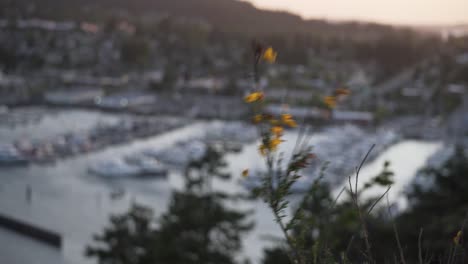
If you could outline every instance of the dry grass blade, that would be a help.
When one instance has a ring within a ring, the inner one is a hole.
[[[332,213],[332,211],[335,207],[339,199],[343,193],[346,189],[346,187],[343,187],[335,198],[333,202],[327,212],[326,216],[327,216],[328,219]],[[327,224],[324,228],[325,237],[323,245],[326,249],[328,245],[329,236],[329,228]],[[322,246],[321,247],[322,249]]]
[[[366,246],[366,254],[364,254],[368,260],[369,263],[374,263],[372,256],[371,249],[371,245],[369,241],[369,236],[366,224],[364,215],[360,206],[358,197],[359,193],[358,188],[359,174],[361,169],[371,152],[375,146],[375,144],[373,144],[368,151],[357,168],[356,167],[355,186],[353,191],[351,180],[351,176],[352,175],[348,176],[348,181],[350,190],[350,195],[358,213],[360,224],[361,222],[362,232],[364,237],[364,241]]]
[[[392,214],[391,211],[388,195],[386,196],[388,213],[389,214],[392,224],[393,231],[394,233],[398,248],[400,257],[400,260],[402,264],[406,264],[406,262],[404,254],[399,237],[397,227]],[[389,187],[387,191],[391,188]]]
[[[387,194],[391,188],[391,186],[389,186],[385,192],[375,201],[369,209],[367,213],[369,215],[374,208],[381,200],[386,194],[387,196]],[[388,195],[387,197],[387,203],[388,201]]]
[[[348,176],[349,190],[349,192],[353,202],[355,202],[354,192],[353,189],[351,181],[351,176],[352,175]]]
[[[419,264],[424,264],[422,256],[422,247],[421,243],[422,240],[423,228],[421,228],[419,233],[418,240],[418,254]]]
[[[362,160],[359,166],[356,171],[355,188],[356,194],[357,192],[357,187],[359,175],[361,169],[363,165],[374,148],[375,146],[375,144],[373,144],[368,151],[365,156]]]
[[[330,208],[330,210],[334,208],[336,205],[338,200],[341,196],[342,194],[346,189],[347,188],[343,187],[338,194],[332,204]]]

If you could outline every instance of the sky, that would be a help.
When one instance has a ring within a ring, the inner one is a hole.
[[[386,23],[398,25],[422,25],[426,26],[443,25],[464,24],[468,23],[468,0],[244,0],[252,3],[259,8],[263,8],[279,10],[286,10],[300,15],[305,18],[316,18],[334,20],[354,20]]]

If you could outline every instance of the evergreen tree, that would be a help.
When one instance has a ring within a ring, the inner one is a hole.
[[[198,161],[194,161],[188,166],[185,174],[186,178],[186,189],[182,192],[175,192],[168,211],[162,218],[160,222],[160,228],[157,232],[157,239],[161,242],[157,244],[157,263],[194,264],[203,263],[210,264],[221,263],[226,264],[235,263],[235,255],[241,248],[241,235],[251,229],[252,224],[247,222],[247,214],[234,209],[228,209],[223,202],[234,197],[222,192],[213,191],[212,182],[213,178],[230,179],[229,175],[221,171],[226,165],[220,152],[213,148],[209,147],[204,157]]]
[[[121,215],[111,216],[110,221],[110,226],[104,229],[103,233],[94,236],[94,245],[86,247],[85,256],[97,258],[99,263],[118,264],[141,264],[154,263],[154,251],[152,246],[155,242],[155,232],[152,227],[153,215],[151,210],[143,206],[133,205],[127,213]]]
[[[100,264],[200,264],[215,264],[220,263],[225,264],[236,263],[235,255],[242,247],[242,235],[252,228],[252,224],[248,221],[246,212],[228,208],[224,202],[238,197],[219,192],[214,192],[211,183],[214,178],[229,179],[229,175],[224,173],[222,169],[226,164],[223,159],[222,153],[213,148],[209,147],[204,157],[197,161],[192,162],[187,168],[185,175],[186,179],[186,186],[183,191],[174,191],[168,210],[160,219],[157,228],[150,224],[154,221],[150,210],[141,206],[135,206],[126,214],[111,217],[111,225],[103,231],[103,235],[95,235],[95,244],[87,248],[86,252],[88,256],[97,258]]]
[[[451,157],[438,168],[429,167],[422,170],[423,182],[415,185],[409,195],[410,208],[397,219],[401,228],[401,234],[404,239],[408,257],[414,260],[418,260],[418,244],[419,234],[422,228],[421,248],[425,252],[427,251],[436,258],[441,256],[444,262],[456,247],[458,252],[456,261],[455,258],[452,263],[466,263],[468,260],[464,255],[466,247],[461,239],[456,246],[453,239],[460,230],[463,234],[467,228],[468,198],[468,193],[466,189],[468,185],[468,159],[462,147],[458,146]]]

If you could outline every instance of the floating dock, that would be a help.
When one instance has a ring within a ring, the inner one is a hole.
[[[0,227],[2,227],[20,234],[29,237],[38,241],[60,249],[62,246],[62,239],[61,235],[56,232],[48,230],[14,218],[1,214],[0,215]]]

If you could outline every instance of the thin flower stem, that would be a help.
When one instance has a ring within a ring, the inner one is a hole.
[[[297,264],[301,264],[299,252],[295,246],[291,238],[288,234],[286,228],[283,223],[277,209],[278,204],[274,196],[273,176],[274,167],[273,169],[274,158],[270,152],[267,158],[267,164],[269,173],[268,174],[269,201],[269,205],[274,215],[277,222],[285,237],[289,247],[293,252],[293,257],[288,251],[289,258]]]
[[[293,252],[294,256],[290,256],[292,255],[288,252],[289,258],[295,263],[299,264],[303,264],[300,257],[299,252],[294,244],[294,243],[288,234],[283,222],[282,223],[281,218],[276,211],[272,206],[272,204],[270,204],[270,206],[272,210],[276,220],[285,237],[289,247]]]
[[[358,182],[360,170],[367,159],[369,155],[375,146],[375,144],[373,144],[363,159],[360,164],[356,169],[355,183],[354,191],[351,182],[351,176],[348,177],[350,192],[351,197],[358,213],[359,219],[361,223],[362,231],[366,248],[366,253],[365,255],[368,260],[370,263],[374,263],[371,252],[371,245],[369,241],[369,237],[365,220],[362,210],[361,206],[359,205],[359,201],[358,197],[359,193],[358,188]]]

